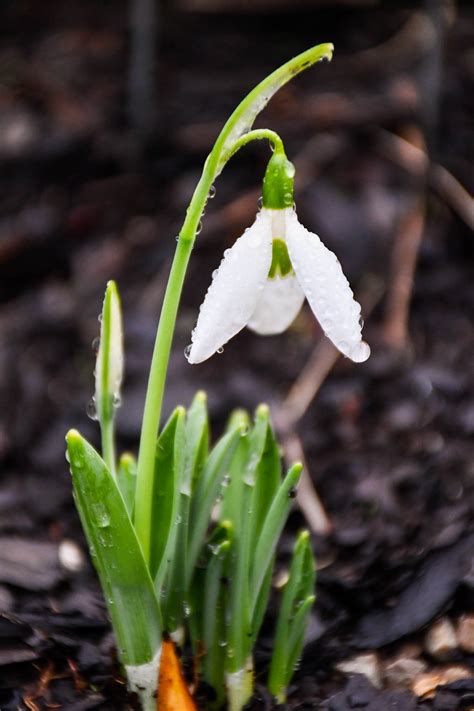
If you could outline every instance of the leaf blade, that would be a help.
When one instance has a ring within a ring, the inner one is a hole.
[[[89,443],[75,430],[71,430],[66,437],[76,503],[105,596],[109,613],[117,640],[120,658],[125,665],[140,665],[152,660],[161,646],[161,617],[157,598],[139,543],[119,490],[105,463]]]
[[[183,407],[177,407],[170,417],[157,440],[155,458],[155,471],[153,485],[153,491],[152,512],[150,526],[150,572],[155,581],[155,585],[159,588],[164,577],[167,564],[167,556],[172,548],[176,535],[176,521],[179,491],[184,465],[184,433],[185,411]]]
[[[188,572],[194,570],[205,536],[209,523],[211,512],[224,476],[228,468],[242,433],[242,428],[239,422],[234,428],[223,436],[215,446],[207,460],[201,476],[196,486],[191,507],[188,546]]]
[[[302,465],[298,463],[291,467],[281,485],[272,503],[266,518],[256,547],[251,576],[250,592],[252,616],[256,606],[260,590],[277,545],[278,540],[289,513],[292,501],[292,494],[298,483],[302,469]]]

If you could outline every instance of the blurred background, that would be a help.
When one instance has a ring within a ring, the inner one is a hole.
[[[123,296],[127,370],[118,427],[121,448],[136,451],[148,368],[164,288],[179,228],[206,156],[231,110],[262,77],[292,56],[319,42],[334,42],[335,58],[310,70],[279,92],[255,124],[278,130],[295,165],[297,210],[301,221],[337,253],[362,305],[372,357],[360,367],[337,357],[308,309],[303,311],[287,334],[264,339],[244,330],[213,360],[191,368],[183,356],[200,304],[222,253],[254,219],[269,151],[261,141],[241,151],[225,169],[204,220],[188,273],[171,362],[166,411],[178,403],[188,405],[196,389],[207,389],[214,434],[219,434],[232,407],[269,402],[288,458],[305,456],[309,475],[281,547],[282,570],[296,530],[309,524],[319,561],[318,596],[306,652],[290,696],[289,709],[352,708],[389,709],[454,709],[473,707],[474,593],[472,512],[474,500],[473,275],[473,148],[474,10],[471,3],[434,0],[407,3],[370,0],[85,0],[73,3],[2,0],[0,12],[0,708],[122,709],[125,696],[114,660],[113,643],[72,500],[63,435],[73,425],[98,444],[98,426],[86,416],[93,389],[94,341],[106,281],[115,278]],[[258,654],[259,668],[264,671],[271,646],[272,617],[269,613]],[[252,708],[272,708],[262,688]]]

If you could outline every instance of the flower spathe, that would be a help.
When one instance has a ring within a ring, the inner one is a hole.
[[[200,363],[214,354],[245,326],[262,335],[278,334],[286,330],[298,314],[305,298],[326,335],[340,352],[355,362],[364,362],[370,356],[370,347],[362,339],[361,330],[360,305],[354,300],[352,291],[335,254],[325,247],[317,235],[308,231],[299,222],[294,208],[270,209],[263,207],[254,222],[224,255],[222,262],[213,275],[213,279],[200,310],[198,320],[192,335],[192,345],[185,351],[190,364]]]

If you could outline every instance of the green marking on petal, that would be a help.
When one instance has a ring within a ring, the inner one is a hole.
[[[286,244],[284,240],[276,237],[272,242],[272,260],[268,276],[269,279],[273,279],[277,276],[284,277],[294,273]]]

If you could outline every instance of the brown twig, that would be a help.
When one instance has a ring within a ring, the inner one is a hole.
[[[425,150],[402,137],[383,129],[378,130],[378,149],[381,154],[416,177],[422,178],[426,177],[431,186],[446,202],[451,208],[467,225],[470,229],[474,230],[474,199],[465,188],[445,167],[435,163],[430,163],[429,158]]]
[[[385,319],[383,330],[384,340],[392,349],[402,349],[407,345],[409,327],[408,327],[410,303],[419,251],[425,226],[425,213],[427,174],[429,163],[426,153],[425,139],[422,130],[415,125],[406,126],[406,132],[410,139],[401,144],[406,148],[406,144],[411,145],[420,151],[416,154],[419,165],[416,172],[417,184],[415,188],[415,197],[400,222],[394,236],[393,248],[391,253],[390,274],[388,283]],[[421,161],[420,155],[425,155],[426,159]]]
[[[425,197],[420,196],[401,221],[395,236],[394,245],[391,256],[391,265],[383,331],[384,339],[387,344],[394,349],[402,349],[406,346],[408,339],[409,310],[418,255],[424,229],[425,217]]]

